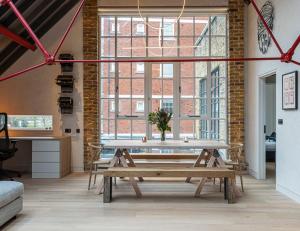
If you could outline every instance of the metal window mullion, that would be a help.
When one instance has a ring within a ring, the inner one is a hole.
[[[152,64],[150,63],[144,63],[145,67],[144,84],[144,88],[145,90],[144,95],[145,93],[144,97],[145,107],[144,105],[145,113],[145,117],[147,121],[147,115],[150,113],[151,109],[151,100],[150,96],[152,87]],[[146,135],[148,139],[151,139],[152,137],[152,133],[151,126],[146,120]]]
[[[208,129],[207,129],[209,133],[209,138],[211,138],[211,119],[212,115],[211,104],[212,100],[211,102],[211,66],[212,68],[211,62],[208,62],[207,65],[207,72],[208,70],[207,77],[208,77],[207,80],[207,107]],[[210,16],[208,21],[209,35],[209,57],[211,57],[211,23],[211,19]]]
[[[174,139],[179,139],[180,137],[180,63],[173,63],[173,103],[174,117],[173,116],[174,120],[173,127],[174,128],[173,135]]]
[[[117,139],[118,125],[119,109],[119,63],[115,63],[115,139]]]

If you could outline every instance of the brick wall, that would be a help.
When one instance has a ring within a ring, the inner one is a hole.
[[[86,169],[90,159],[90,154],[88,150],[88,142],[97,142],[99,132],[98,125],[98,71],[97,64],[84,64],[84,82],[83,86],[84,116],[84,164]],[[83,47],[84,59],[98,59],[98,44],[97,39],[98,35],[97,30],[98,26],[97,13],[97,0],[87,0],[83,9]]]
[[[229,88],[228,100],[229,132],[229,142],[232,143],[239,142],[244,143],[244,110],[245,106],[244,91],[244,62],[229,62],[229,80],[228,84]],[[230,57],[244,57],[244,9],[245,5],[243,0],[229,0],[229,9],[230,7],[229,16],[229,47]]]

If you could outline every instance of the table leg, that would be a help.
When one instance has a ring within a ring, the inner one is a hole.
[[[129,162],[128,166],[131,167],[136,167],[135,163],[134,162],[127,149],[124,149],[123,151],[125,159],[127,159]],[[138,177],[139,181],[142,182],[145,180],[141,177]]]
[[[205,149],[203,149],[196,161],[193,166],[194,167],[199,167],[201,163],[201,161],[205,159],[205,155],[207,154],[207,150]],[[191,177],[187,177],[185,182],[188,183],[190,183],[191,179]]]
[[[199,197],[204,185],[205,185],[205,184],[207,180],[207,178],[202,178],[197,188],[194,196],[197,197]]]
[[[227,200],[228,200],[229,196],[228,198],[228,190],[229,192],[228,188],[229,184],[228,186],[228,179],[226,176],[224,179],[224,199]]]
[[[107,176],[105,176],[104,179],[104,188],[103,199],[103,203],[110,203],[112,199],[112,178]]]
[[[138,186],[136,181],[135,181],[134,177],[130,177],[129,179],[131,184],[132,184],[132,185],[137,197],[139,198],[142,197],[142,194]],[[121,158],[120,156],[121,165],[122,163],[123,167],[128,167],[126,160],[123,155]]]

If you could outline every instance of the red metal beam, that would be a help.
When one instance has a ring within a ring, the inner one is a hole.
[[[0,82],[3,81],[19,76],[20,76],[20,75],[33,70],[41,67],[47,64],[48,63],[44,62],[39,64],[38,64],[25,69],[9,75],[4,77],[0,78]]]
[[[51,60],[52,57],[51,56],[40,41],[37,37],[33,31],[30,26],[22,15],[12,1],[13,0],[5,0],[3,1],[6,5],[7,3],[9,6],[15,14],[23,26],[27,31],[36,44],[39,48],[43,54],[46,60]]]
[[[0,26],[0,34],[2,34],[6,37],[12,40],[22,46],[33,51],[36,50],[36,46],[33,45],[26,40],[24,39],[20,36],[11,31],[7,28],[1,25]]]

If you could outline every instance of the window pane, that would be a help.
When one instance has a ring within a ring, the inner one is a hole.
[[[163,45],[163,55],[166,56],[177,56],[178,51],[177,46],[178,48],[177,42],[177,38],[175,37],[167,37],[169,38],[164,38]]]
[[[160,79],[155,79],[153,80],[152,81],[152,96],[153,98],[157,98],[157,96],[162,97],[162,80]]]
[[[226,56],[226,38],[224,37],[212,37],[211,40],[211,55],[214,56]]]
[[[132,48],[131,43],[131,39],[129,38],[118,38],[117,41],[117,48],[118,46],[117,53],[118,57],[130,57],[131,55]]]
[[[131,36],[131,17],[118,17],[117,21],[118,23],[119,30],[118,32],[118,36]]]
[[[215,77],[225,77],[227,76],[226,69],[226,62],[211,62],[211,68],[212,76]],[[217,72],[215,71],[216,69],[217,71]]]
[[[192,56],[190,57],[194,56],[194,38],[192,37],[181,37],[180,40],[180,56]]]
[[[132,56],[135,57],[145,57],[146,55],[146,39],[144,38],[133,38],[132,41]]]
[[[144,86],[144,79],[132,79],[132,94],[134,98],[144,98],[145,91]]]
[[[101,22],[100,26],[101,30],[101,36],[114,36],[114,31],[113,33],[112,28],[114,28],[115,22],[115,18],[113,17],[101,17]]]
[[[129,120],[118,120],[117,123],[117,139],[131,139],[131,121]]]
[[[226,83],[224,78],[212,78],[211,81],[211,97],[216,98],[225,98],[226,96]]]
[[[100,77],[103,78],[114,78],[115,76],[115,63],[101,63],[100,68],[100,73],[101,73]]]
[[[131,97],[132,92],[131,91],[131,79],[119,79],[119,92],[120,98],[123,97]]]
[[[148,40],[149,45],[147,46],[149,46],[148,51],[148,55],[151,57],[158,57],[162,56],[162,48],[161,41],[157,38],[159,37],[149,37]]]
[[[119,116],[131,116],[131,99],[119,99]]]
[[[159,67],[161,68],[160,75],[161,77],[166,78],[172,78],[174,75],[174,69],[173,71],[174,65],[172,64],[163,64]]]
[[[168,112],[171,113],[173,113],[173,99],[163,99],[161,102],[161,109],[163,109]]]
[[[209,137],[208,125],[208,121],[206,120],[200,120],[199,125],[199,130],[198,128],[199,134],[200,139],[209,139],[210,135]]]
[[[101,41],[101,57],[114,57],[115,55],[115,39],[113,38],[102,38]]]
[[[146,136],[146,122],[142,120],[133,120],[132,123],[132,139],[136,139],[140,140],[144,137]]]
[[[101,98],[115,98],[115,80],[113,79],[101,79],[100,87],[101,89]]]
[[[144,78],[145,70],[145,64],[143,63],[136,63],[132,65],[132,77],[135,78]]]
[[[186,137],[190,139],[194,139],[195,137],[195,121],[193,120],[181,120],[180,123],[180,137],[181,139]]]
[[[160,28],[162,24],[162,18],[160,17],[149,17],[148,20],[148,22],[150,26],[148,26],[148,31],[149,31],[148,35],[151,36],[159,36],[160,34],[160,30],[156,28]],[[151,27],[156,27],[154,28]]]
[[[180,63],[181,78],[190,77],[195,77],[194,70],[194,63],[192,62],[182,62],[184,63]]]
[[[163,83],[163,93],[164,97],[167,96],[173,97],[173,80],[164,79],[162,85]]]
[[[194,100],[192,99],[181,99],[180,108],[181,113],[179,114],[182,116],[191,116],[191,118],[196,115],[195,113],[195,109]]]
[[[101,133],[101,140],[104,140],[115,139],[115,120],[102,120],[100,121]]]
[[[11,130],[52,130],[53,128],[53,116],[51,115],[9,115],[8,118],[8,129]]]
[[[214,35],[224,35],[225,37],[226,33],[226,16],[212,16],[211,19],[211,34]]]
[[[140,18],[133,18],[132,21],[132,31],[133,36],[142,36],[146,35],[146,25],[145,25],[143,20],[139,17]]]
[[[207,37],[198,37],[200,38],[195,38],[195,46],[198,46],[195,49],[195,56],[209,56],[209,38]]]
[[[101,99],[101,112],[100,110],[101,115],[101,119],[114,119],[115,117],[115,111],[116,109],[115,104],[115,100],[113,99],[114,100],[108,99]]]
[[[182,78],[181,81],[181,97],[184,98],[194,98],[195,96],[194,88],[195,84],[195,78]]]
[[[130,78],[131,76],[131,65],[133,64],[129,63],[120,63],[118,64],[119,68],[119,77],[122,78]]]
[[[208,70],[207,63],[205,62],[196,62],[195,65],[195,69],[196,77],[207,77]]]
[[[182,17],[180,20],[180,36],[194,36],[194,18],[192,17]]]
[[[195,17],[195,36],[198,37],[205,35],[209,35],[209,29],[208,27],[209,17]]]

